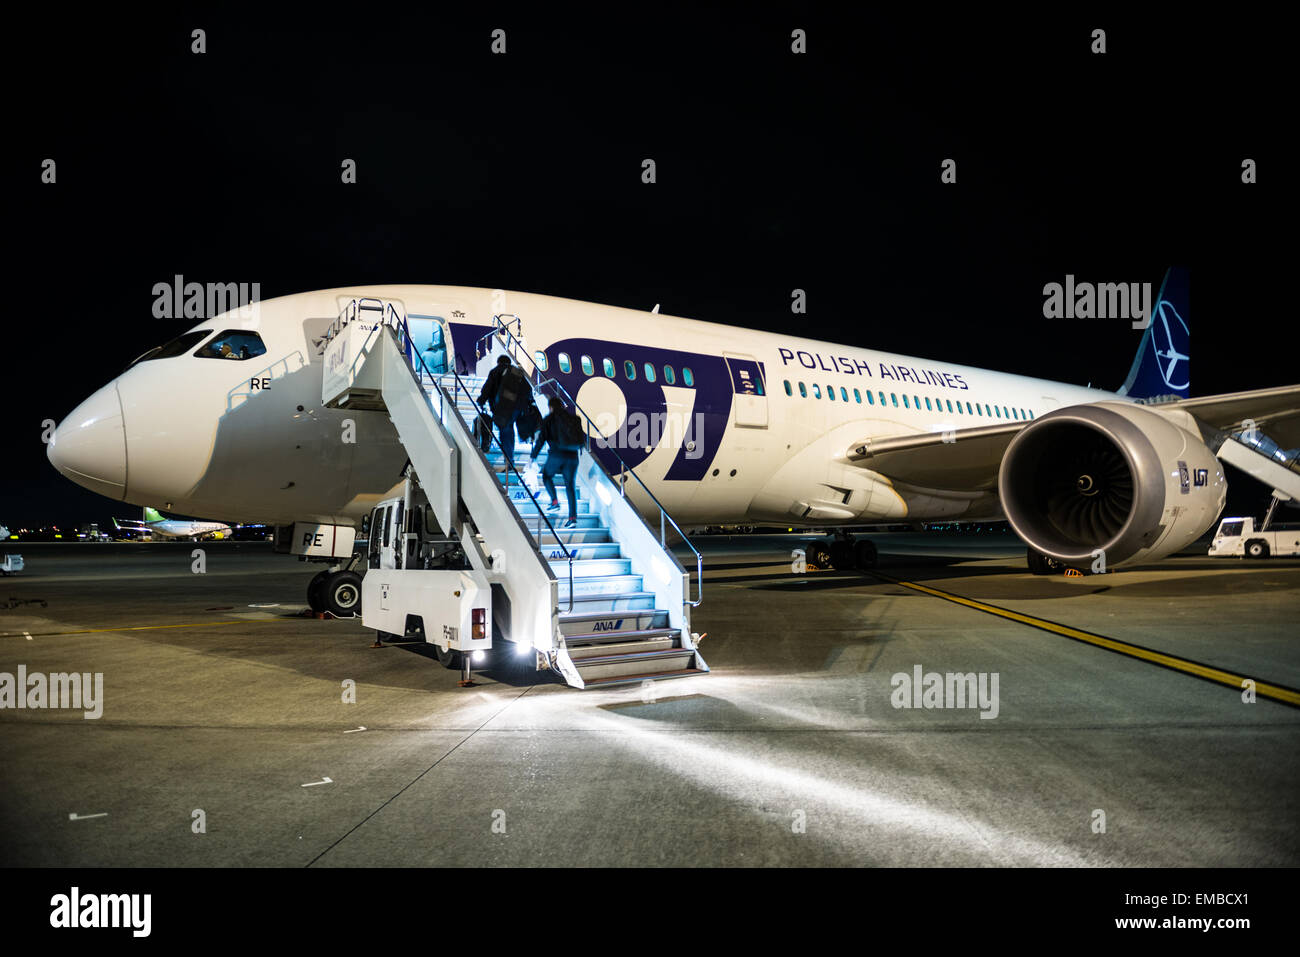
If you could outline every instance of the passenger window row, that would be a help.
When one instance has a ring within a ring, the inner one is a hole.
[[[639,371],[636,362],[625,359],[622,365],[623,377],[629,381],[636,381],[639,372],[647,382],[653,383],[658,381],[661,367],[663,383],[667,385],[676,385],[678,381],[677,371],[670,364],[659,367],[650,362],[644,362]],[[569,353],[559,352],[556,357],[559,372],[567,374],[573,371],[573,363]],[[601,370],[604,376],[610,379],[617,379],[616,362],[609,358],[602,358],[601,363]],[[592,357],[584,355],[579,357],[580,368],[585,376],[595,375],[595,366]],[[690,367],[682,367],[680,371],[680,381],[683,386],[693,388],[695,384],[693,372]],[[549,364],[549,358],[546,352],[538,350],[533,357],[537,367],[540,371],[547,371]]]
[[[1035,418],[1032,409],[967,402],[956,400],[926,397],[922,400],[921,396],[902,394],[902,408],[921,410],[923,401],[925,410],[1000,419],[1009,419],[1026,421]],[[837,387],[827,384],[824,395],[831,401],[848,402],[850,390],[843,386]],[[784,380],[784,388],[786,396],[793,396],[796,388],[800,397],[805,398],[809,397],[809,388],[802,380],[793,385],[790,380]],[[867,405],[876,405],[876,399],[871,391],[854,388],[851,392],[855,403],[862,404],[865,399]],[[900,406],[898,393],[889,393],[887,404],[886,393],[881,390],[878,394],[880,407],[891,405],[895,408]],[[812,383],[811,396],[817,399],[824,397],[820,384]]]

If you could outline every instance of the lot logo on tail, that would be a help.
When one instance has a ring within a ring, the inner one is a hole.
[[[1174,398],[1186,398],[1190,393],[1190,276],[1187,268],[1175,267],[1167,271],[1126,381],[1118,391],[1120,395],[1147,402],[1159,402]]]
[[[1183,350],[1187,349],[1189,332],[1186,324],[1172,303],[1162,298],[1156,305],[1153,327],[1153,340],[1156,357],[1161,360],[1160,373],[1165,384],[1173,393],[1185,392],[1189,386],[1189,356]]]

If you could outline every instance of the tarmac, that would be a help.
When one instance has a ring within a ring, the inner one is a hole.
[[[1138,568],[1078,579],[1028,575],[1023,546],[1005,533],[878,534],[879,572],[795,571],[799,535],[704,536],[704,602],[692,615],[709,675],[581,692],[515,661],[483,669],[469,689],[415,642],[375,648],[361,621],[298,618],[314,566],[274,554],[263,543],[6,544],[26,557],[25,573],[0,580],[0,673],[102,673],[101,717],[70,708],[0,709],[0,864],[44,866],[1294,866],[1300,862],[1300,707],[1300,559],[1209,559],[1201,549]],[[202,548],[207,568],[195,572],[193,549]]]

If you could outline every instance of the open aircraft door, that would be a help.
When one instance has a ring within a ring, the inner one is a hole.
[[[733,402],[736,427],[768,428],[768,401],[762,365],[752,357],[738,355],[724,354],[733,387]]]

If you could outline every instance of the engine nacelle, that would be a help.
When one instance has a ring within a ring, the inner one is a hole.
[[[1200,437],[1190,416],[1173,410],[1163,414],[1129,403],[1103,402],[1060,409],[1035,420],[1014,437],[1003,456],[999,474],[999,491],[1003,510],[1016,532],[1034,549],[1068,566],[1091,567],[1100,548],[1107,568],[1140,560],[1156,560],[1187,546],[1211,526],[1223,509],[1227,487],[1221,464]]]

